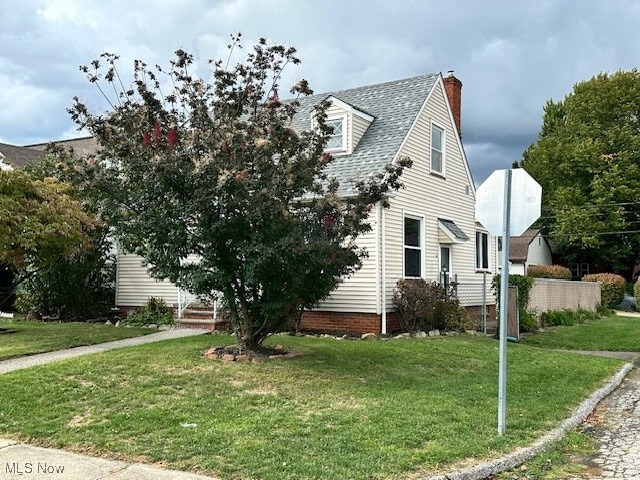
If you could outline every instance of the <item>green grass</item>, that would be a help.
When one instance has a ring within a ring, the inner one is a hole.
[[[596,442],[593,438],[578,429],[568,432],[565,438],[556,443],[547,450],[518,467],[501,473],[495,476],[495,480],[565,480],[569,478],[584,478],[585,473],[590,478],[594,476],[587,464],[588,458],[597,452]]]
[[[569,327],[563,327],[530,336],[523,343],[533,346],[548,348],[605,351],[623,351],[636,352],[640,351],[640,318],[618,316],[614,315],[594,321]]]
[[[466,336],[419,340],[363,342],[280,336],[270,340],[303,354],[301,358],[254,364],[220,362],[202,357],[207,347],[233,341],[228,337],[200,336],[112,351],[0,376],[0,436],[116,458],[160,463],[167,467],[199,472],[228,479],[391,479],[435,472],[470,458],[487,458],[530,443],[570,414],[573,408],[619,368],[620,361],[544,350],[511,343],[509,348],[507,433],[497,436],[497,378],[498,342],[487,338]]]
[[[0,360],[80,346],[89,345],[144,335],[155,331],[145,328],[118,328],[101,324],[79,323],[16,322],[0,322],[0,327],[8,328],[17,332],[8,334],[0,334]]]

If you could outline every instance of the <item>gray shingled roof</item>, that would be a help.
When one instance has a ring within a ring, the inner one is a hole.
[[[514,237],[510,237],[509,250],[509,258],[511,262],[527,262],[528,250],[530,244],[540,231],[540,229],[528,229],[520,236]]]
[[[342,186],[342,190],[347,192],[352,189],[354,180],[367,179],[377,173],[382,172],[385,166],[393,161],[403,141],[407,135],[427,97],[436,83],[439,74],[429,74],[421,76],[351,89],[314,95],[301,99],[298,111],[294,119],[293,126],[296,131],[309,130],[314,106],[331,96],[347,103],[355,108],[376,117],[351,155],[337,156],[327,167],[327,174],[338,179]]]
[[[443,224],[457,239],[462,240],[468,240],[469,238],[465,233],[456,223],[451,220],[438,218],[439,222]]]
[[[38,151],[29,148],[0,143],[0,153],[2,156],[4,162],[20,168],[24,167],[27,163],[38,163],[43,157],[45,153]]]

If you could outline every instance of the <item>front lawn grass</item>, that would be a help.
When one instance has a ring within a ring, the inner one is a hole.
[[[593,321],[568,327],[561,327],[528,337],[522,342],[528,345],[549,348],[580,350],[611,351],[619,351],[640,352],[640,318],[612,315]]]
[[[16,357],[87,345],[96,344],[144,335],[155,332],[147,328],[117,328],[113,326],[91,323],[61,323],[39,322],[0,322],[0,328],[6,328],[17,332],[0,334],[0,360]]]
[[[0,435],[43,445],[124,459],[159,463],[167,467],[198,472],[230,479],[392,479],[435,472],[471,457],[486,458],[527,444],[568,416],[575,407],[623,364],[617,360],[548,351],[516,344],[509,345],[507,432],[505,436],[497,436],[497,385],[498,343],[491,339],[467,336],[373,342],[276,336],[267,343],[282,343],[288,350],[303,353],[300,358],[259,363],[227,363],[202,357],[210,346],[233,342],[231,337],[200,336],[112,351],[0,376]]]

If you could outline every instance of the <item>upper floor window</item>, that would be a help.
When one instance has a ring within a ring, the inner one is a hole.
[[[487,232],[476,231],[476,270],[489,270],[489,236]]]
[[[431,171],[440,174],[444,174],[444,130],[433,124],[431,126]]]
[[[405,215],[404,220],[404,276],[407,277],[421,278],[423,271],[424,249],[423,218],[418,216]]]
[[[327,151],[335,151],[346,150],[346,117],[342,116],[341,117],[331,118],[327,120],[327,125],[333,129],[333,132],[329,135],[326,147]]]

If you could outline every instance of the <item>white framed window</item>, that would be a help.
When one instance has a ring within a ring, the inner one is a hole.
[[[476,231],[476,270],[489,270],[490,261],[489,242],[489,233],[481,231]]]
[[[404,249],[403,260],[404,268],[404,278],[422,278],[424,273],[424,263],[425,259],[424,250],[424,216],[405,213],[403,225]]]
[[[445,174],[445,153],[444,149],[445,141],[445,130],[433,123],[431,125],[431,172],[443,175]]]
[[[347,116],[345,115],[335,117],[329,117],[326,122],[328,126],[333,129],[332,133],[329,135],[326,147],[327,151],[347,151]]]

